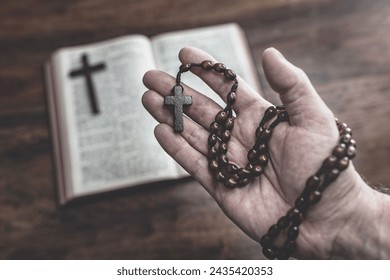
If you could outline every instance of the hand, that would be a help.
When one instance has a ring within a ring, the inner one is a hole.
[[[173,121],[172,112],[164,104],[163,97],[169,94],[175,82],[174,78],[160,71],[152,70],[145,74],[144,83],[149,89],[144,95],[142,100],[145,107],[160,124],[155,128],[155,135],[161,146],[211,194],[226,214],[245,232],[258,242],[267,229],[290,209],[304,188],[306,180],[318,170],[324,159],[330,155],[338,140],[338,133],[333,114],[318,95],[304,72],[290,63],[276,49],[266,49],[262,59],[265,75],[272,88],[280,94],[281,103],[285,105],[290,118],[290,123],[281,123],[275,128],[269,143],[270,161],[262,175],[243,188],[228,189],[216,181],[215,176],[209,171],[207,155],[208,149],[207,141],[209,133],[208,129],[216,114],[222,108],[213,101],[191,88],[184,86],[184,94],[193,96],[193,105],[185,107],[184,130],[181,134],[174,133],[172,127]],[[332,245],[343,230],[346,223],[359,205],[358,201],[362,198],[362,182],[351,162],[349,166],[325,191],[321,201],[311,208],[300,228],[295,257],[312,258],[329,258],[332,253]],[[247,152],[253,146],[255,139],[255,131],[264,112],[271,104],[238,77],[239,83],[236,102],[233,106],[237,116],[229,146],[228,158],[240,166],[245,165]],[[192,72],[198,76],[226,101],[226,96],[232,84],[214,71],[205,71],[195,67]],[[200,62],[207,60],[216,61],[209,55],[195,48],[183,48],[179,55],[181,63]]]

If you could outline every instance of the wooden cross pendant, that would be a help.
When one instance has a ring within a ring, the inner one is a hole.
[[[80,69],[72,70],[68,75],[72,78],[79,76],[84,76],[85,78],[90,103],[93,114],[98,114],[99,112],[99,108],[97,98],[95,92],[91,74],[94,72],[99,71],[105,69],[105,65],[104,63],[100,63],[95,65],[90,65],[88,60],[88,56],[84,53],[81,58],[82,66]]]
[[[166,96],[164,99],[164,104],[174,106],[174,130],[175,132],[179,132],[183,131],[184,127],[183,120],[183,106],[188,106],[192,104],[192,98],[191,96],[187,96],[183,94],[183,87],[180,85],[175,85],[172,90],[173,96]]]

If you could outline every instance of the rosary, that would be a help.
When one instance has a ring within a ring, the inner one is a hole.
[[[192,97],[184,95],[181,83],[181,74],[188,71],[194,66],[206,71],[215,71],[222,74],[227,81],[232,82],[232,86],[227,96],[227,104],[225,108],[216,114],[214,121],[210,124],[208,142],[208,158],[210,171],[214,174],[217,181],[221,183],[227,188],[241,188],[247,185],[253,178],[261,176],[268,163],[270,157],[268,143],[271,138],[274,129],[280,122],[289,122],[289,116],[284,106],[272,106],[267,108],[255,132],[255,143],[247,154],[247,164],[243,167],[239,167],[230,161],[227,155],[228,151],[228,144],[231,137],[235,119],[232,107],[236,101],[237,95],[238,82],[236,74],[222,63],[216,63],[206,60],[200,63],[190,63],[181,65],[176,77],[176,83],[172,90],[173,96],[166,96],[163,104],[174,106],[174,128],[175,132],[183,131],[183,106],[188,106],[192,104]],[[299,234],[299,227],[310,207],[320,201],[323,192],[332,182],[336,180],[340,173],[348,167],[349,161],[356,156],[356,143],[352,136],[352,130],[344,123],[335,118],[340,137],[338,143],[330,156],[325,159],[316,173],[308,178],[303,191],[296,200],[293,207],[273,225],[269,229],[266,234],[262,236],[260,242],[264,256],[270,259],[288,259],[294,251],[296,246],[296,240]],[[276,238],[282,239],[282,245],[275,245]]]

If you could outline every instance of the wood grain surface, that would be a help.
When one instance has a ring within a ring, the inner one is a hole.
[[[42,66],[51,53],[61,47],[91,42],[126,34],[136,33],[151,36],[163,32],[229,22],[238,22],[246,32],[266,98],[276,102],[277,98],[265,81],[260,62],[260,57],[264,49],[270,46],[277,47],[290,60],[305,70],[330,108],[354,130],[354,137],[358,143],[358,155],[355,161],[356,167],[368,181],[390,187],[390,127],[388,123],[390,113],[390,2],[386,0],[309,0],[195,1],[123,0],[105,1],[101,0],[59,1],[30,0],[20,1],[2,0],[0,12],[0,259],[261,259],[260,246],[244,234],[226,217],[206,191],[194,180],[169,182],[100,196],[74,203],[67,208],[59,208],[56,202],[56,190],[49,118],[42,70]]]

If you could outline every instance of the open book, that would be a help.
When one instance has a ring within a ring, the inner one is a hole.
[[[153,132],[156,123],[143,107],[141,103],[141,98],[146,89],[143,85],[142,78],[146,70],[159,69],[175,75],[180,65],[177,55],[180,49],[185,46],[194,46],[209,52],[219,61],[224,63],[254,87],[258,89],[257,77],[244,34],[236,24],[223,25],[161,34],[150,39],[141,35],[130,35],[92,44],[60,49],[51,56],[45,68],[54,147],[55,151],[56,170],[59,198],[61,205],[74,198],[91,194],[163,180],[173,179],[188,175],[177,163],[164,152],[155,139]],[[182,78],[184,82],[214,99],[218,98],[217,102],[223,105],[215,93],[193,75],[187,74]]]

